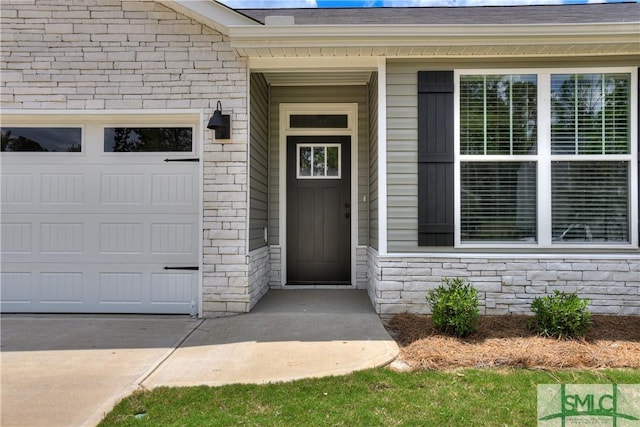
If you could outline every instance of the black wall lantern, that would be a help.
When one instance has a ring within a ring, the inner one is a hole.
[[[230,139],[230,115],[223,115],[221,111],[221,101],[217,101],[217,105],[216,109],[206,128],[215,130],[215,139]]]

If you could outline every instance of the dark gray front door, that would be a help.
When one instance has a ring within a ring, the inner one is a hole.
[[[350,284],[350,248],[351,222],[350,195],[351,175],[350,136],[289,136],[287,140],[287,284]]]

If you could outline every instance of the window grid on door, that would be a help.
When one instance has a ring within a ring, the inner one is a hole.
[[[297,168],[296,177],[299,179],[341,179],[341,148],[340,144],[297,144],[296,149]]]

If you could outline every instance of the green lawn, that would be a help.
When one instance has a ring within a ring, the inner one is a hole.
[[[146,392],[138,392],[119,403],[99,426],[328,426],[536,426],[537,384],[560,383],[574,384],[591,383],[640,383],[640,370],[545,371],[531,370],[464,370],[452,372],[427,371],[410,373],[397,373],[384,368],[358,372],[345,376],[303,380],[287,383],[260,385],[236,385],[216,387],[160,388]]]

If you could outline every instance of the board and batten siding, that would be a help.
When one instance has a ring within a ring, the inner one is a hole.
[[[279,217],[280,213],[279,198],[279,156],[285,154],[279,152],[280,123],[279,104],[284,103],[358,103],[358,189],[358,245],[367,245],[369,231],[368,204],[369,178],[369,111],[367,86],[322,86],[298,87],[272,86],[270,93],[270,111],[269,130],[270,134],[269,159],[269,245],[280,245]]]
[[[251,75],[250,84],[250,177],[249,247],[250,251],[260,248],[267,245],[264,234],[264,228],[268,226],[268,149],[269,127],[269,90],[267,82],[262,74],[256,73]]]
[[[373,72],[369,85],[369,245],[377,250],[379,246],[378,232],[379,228],[378,179],[378,74]]]

